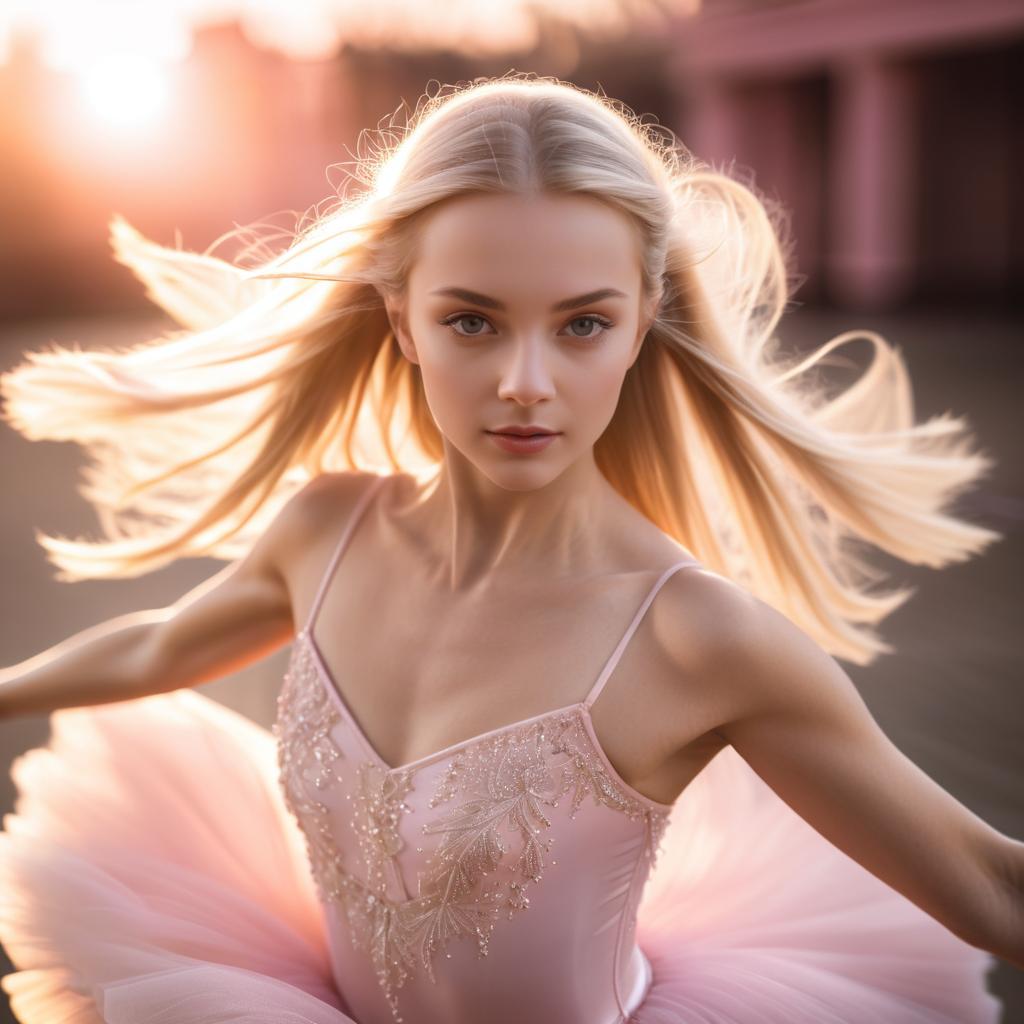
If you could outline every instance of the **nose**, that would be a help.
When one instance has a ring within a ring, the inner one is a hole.
[[[501,399],[512,399],[524,404],[531,404],[536,401],[553,397],[555,393],[553,380],[548,366],[544,340],[538,337],[529,337],[516,340],[507,351],[507,357],[502,369],[498,392]]]

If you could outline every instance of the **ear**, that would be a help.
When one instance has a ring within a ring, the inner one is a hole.
[[[418,358],[413,341],[407,327],[407,323],[404,310],[397,300],[385,298],[385,309],[392,332],[401,350],[407,359],[414,364],[418,364]]]

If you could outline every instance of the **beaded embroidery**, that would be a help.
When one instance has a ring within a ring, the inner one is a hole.
[[[403,845],[397,830],[417,766],[392,771],[368,759],[354,766],[357,782],[352,817],[366,882],[351,871],[331,832],[329,808],[310,791],[325,791],[336,779],[336,762],[343,756],[329,736],[340,716],[313,659],[308,640],[298,635],[277,701],[277,715],[272,731],[277,740],[279,778],[287,804],[304,835],[312,874],[321,900],[338,903],[346,915],[355,948],[367,951],[394,1019],[400,1022],[396,990],[420,967],[434,981],[433,958],[456,936],[474,936],[480,958],[486,956],[493,928],[504,910],[509,919],[529,907],[528,887],[541,880],[552,840],[542,834],[552,823],[545,809],[557,807],[566,793],[572,792],[568,817],[574,818],[586,797],[644,823],[647,866],[652,869],[670,810],[650,807],[624,790],[609,774],[585,726],[582,706],[563,709],[464,745],[452,757],[429,802],[430,808],[447,805],[440,815],[422,826],[423,834],[441,836],[418,876],[416,896],[397,901],[387,896],[387,875]],[[513,859],[502,835],[517,834],[518,848]]]

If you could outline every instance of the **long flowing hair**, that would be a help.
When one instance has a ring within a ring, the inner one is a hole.
[[[158,245],[116,215],[109,221],[114,255],[145,284],[148,297],[182,327],[128,348],[93,350],[51,344],[0,377],[3,417],[27,438],[77,441],[88,455],[79,492],[97,509],[104,540],[36,535],[63,580],[136,576],[184,555],[238,558],[292,493],[318,474],[349,469],[425,473],[438,469],[444,450],[415,365],[404,358],[391,332],[383,297],[400,297],[414,259],[419,216],[440,201],[468,193],[579,193],[594,196],[635,219],[643,238],[642,286],[657,315],[625,380],[614,416],[594,448],[599,470],[629,502],[709,567],[779,609],[832,654],[863,665],[893,648],[871,628],[914,593],[910,586],[879,591],[884,573],[865,559],[867,543],[909,563],[939,566],[969,557],[1002,535],[950,513],[951,500],[991,468],[991,457],[974,449],[965,420],[947,413],[915,424],[909,377],[901,353],[875,332],[850,330],[804,358],[782,351],[775,331],[792,293],[787,214],[734,171],[703,163],[664,127],[643,121],[620,102],[555,79],[512,73],[425,94],[403,127],[392,123],[363,138],[347,184],[277,252],[257,243],[255,265]],[[871,341],[873,359],[856,381],[832,395],[821,369],[828,353],[855,337]]]

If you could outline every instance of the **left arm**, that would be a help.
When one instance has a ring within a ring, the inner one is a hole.
[[[729,690],[732,714],[716,732],[729,742],[767,784],[821,835],[967,942],[1024,969],[1024,844],[997,831],[948,793],[896,747],[877,724],[851,680],[832,657],[785,616],[718,577],[711,605],[721,602],[719,639],[709,663],[715,681]]]

